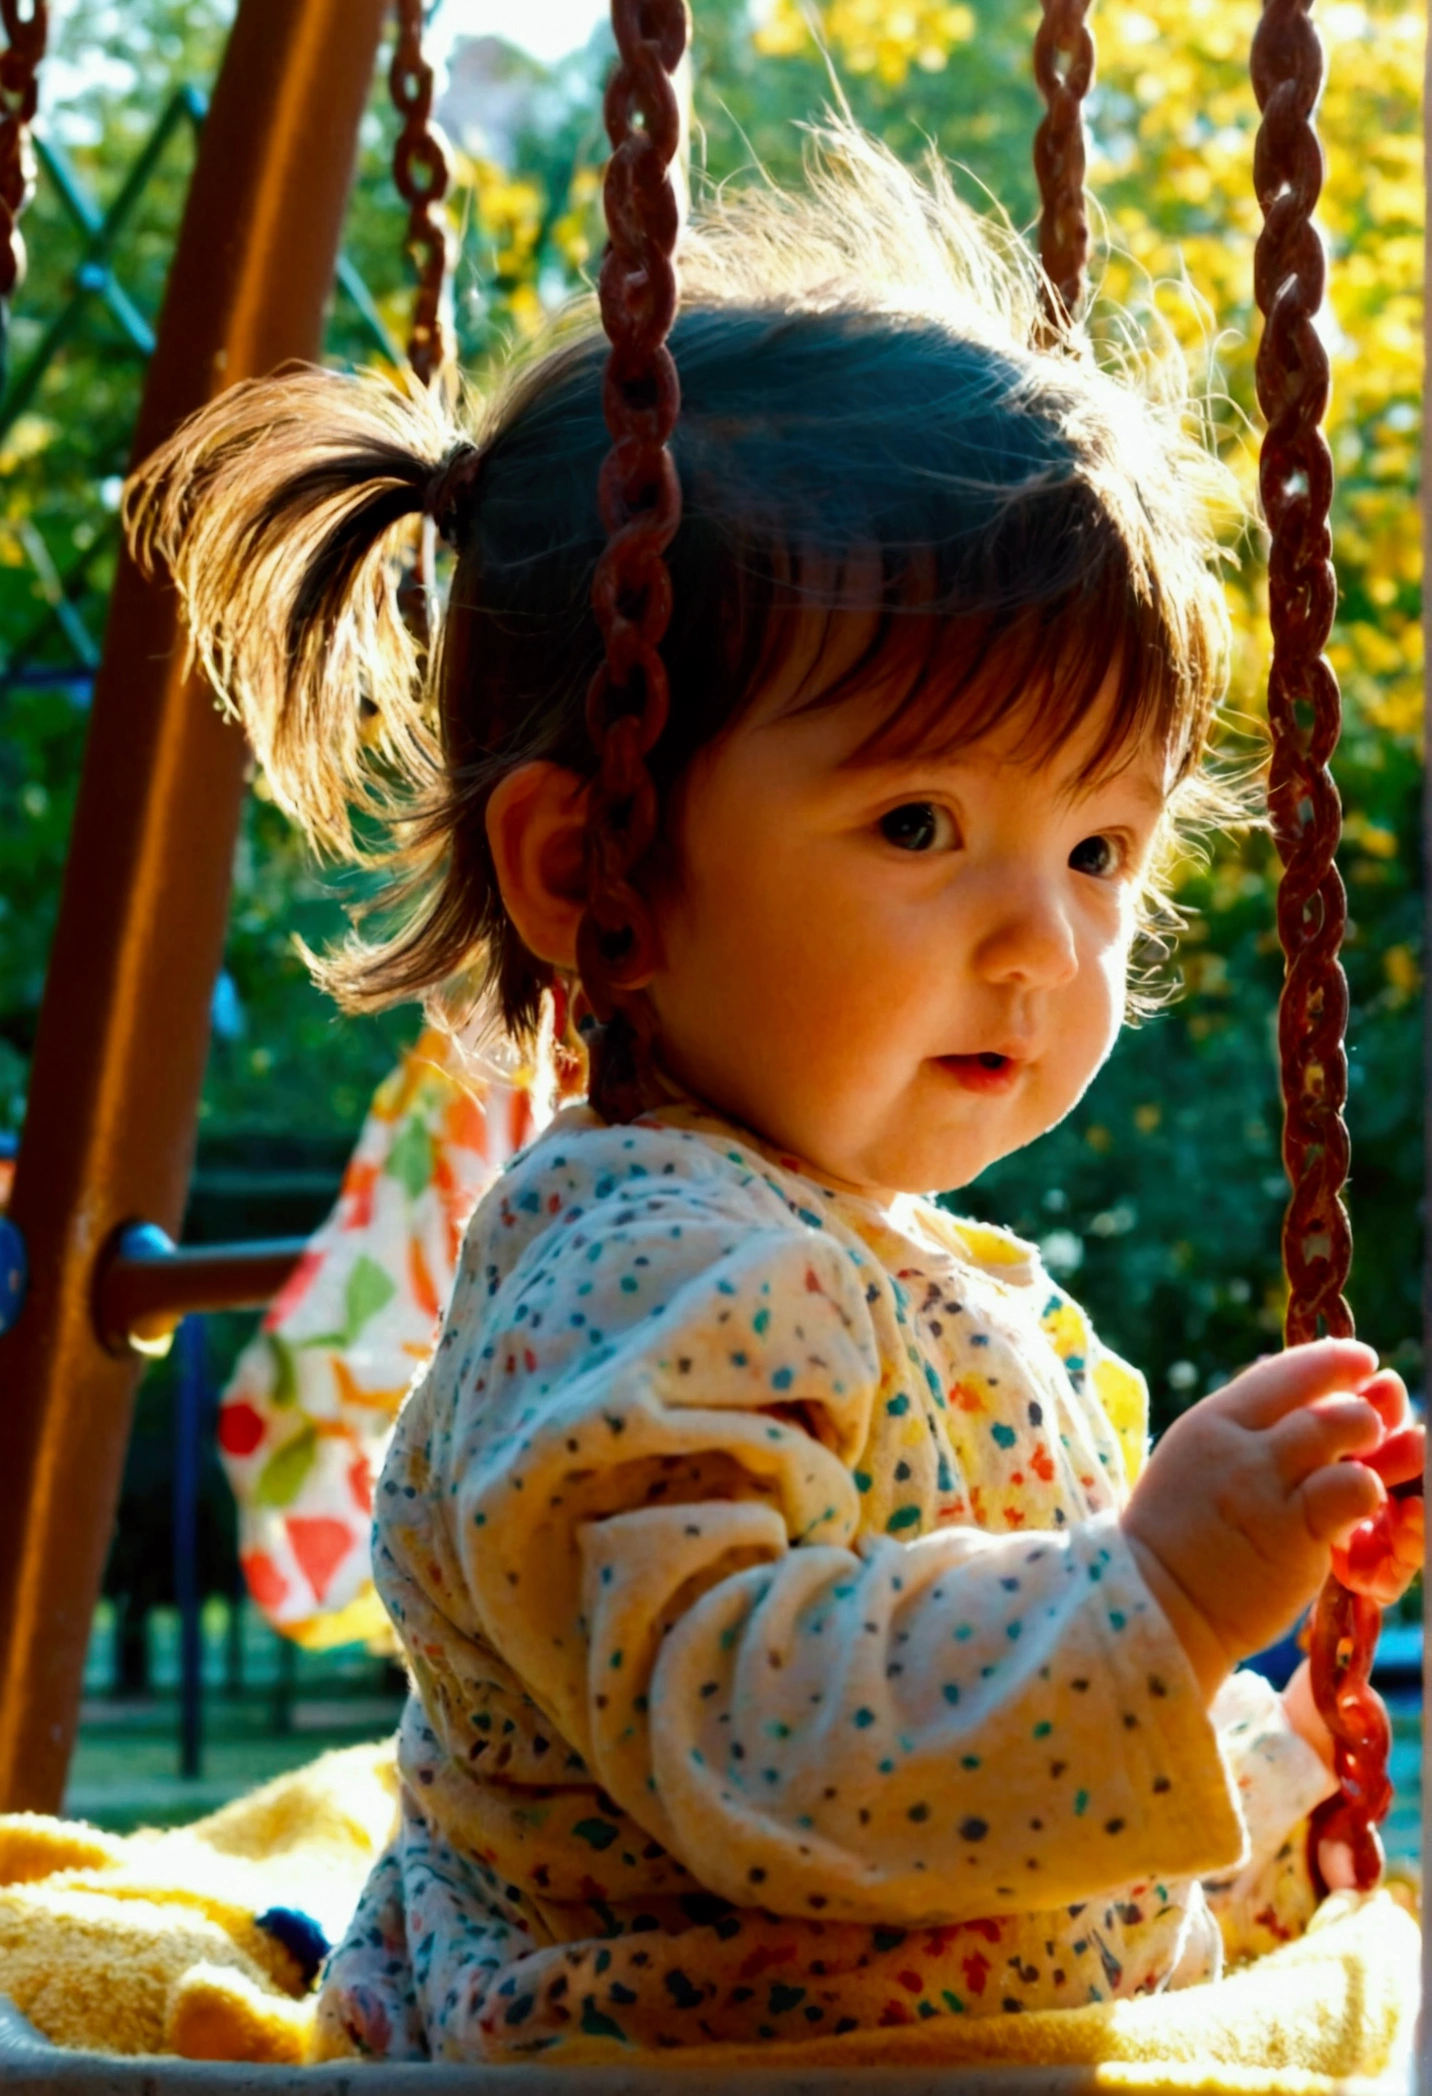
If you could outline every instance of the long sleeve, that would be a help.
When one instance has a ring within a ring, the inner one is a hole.
[[[1246,1668],[1228,1678],[1211,1711],[1248,1831],[1248,1854],[1238,1870],[1206,1881],[1205,1891],[1221,1930],[1226,1954],[1232,1963],[1260,1955],[1304,1931],[1318,1902],[1307,1862],[1308,1815],[1337,1785],[1320,1758],[1289,1724],[1280,1695],[1258,1673]]]
[[[936,1528],[912,1541],[859,1535],[863,1471],[889,1467],[913,1491],[914,1463],[888,1448],[918,1447],[932,1496],[966,1491],[934,1405],[908,1435],[919,1363],[868,1255],[827,1228],[798,1228],[756,1194],[745,1218],[694,1190],[653,1188],[609,1187],[605,1207],[513,1267],[438,1467],[451,1474],[450,1529],[477,1627],[562,1730],[610,1796],[712,1891],[786,1912],[854,1919],[962,1919],[1022,1904],[1052,1907],[1143,1875],[1211,1871],[1240,1855],[1241,1827],[1193,1676],[1106,1513],[1045,1534]]]
[[[904,1548],[880,1541],[864,1554],[796,1550],[709,1593],[668,1636],[653,1676],[652,1705],[662,1713],[652,1767],[677,1848],[727,1897],[773,1901],[781,1910],[867,1918],[959,1920],[1021,1904],[1062,1905],[1148,1874],[1180,1875],[1239,1850],[1240,1830],[1210,1745],[1194,1682],[1121,1544],[1113,1515],[1099,1516],[1058,1537],[985,1537],[949,1531]]]

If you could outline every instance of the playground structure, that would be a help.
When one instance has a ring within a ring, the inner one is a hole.
[[[86,1648],[142,1356],[186,1311],[261,1303],[292,1266],[295,1244],[177,1251],[242,784],[243,745],[186,673],[176,601],[123,561],[114,591],[10,1217],[14,1310],[0,1346],[12,1446],[0,1483],[0,1806],[57,1810],[73,1736]],[[1265,320],[1258,386],[1269,424],[1262,488],[1273,539],[1272,813],[1285,873],[1278,920],[1290,966],[1280,1034],[1288,1101],[1290,1339],[1350,1328],[1342,1293],[1351,1247],[1343,1208],[1346,991],[1335,954],[1346,906],[1333,860],[1340,811],[1327,767],[1337,738],[1338,690],[1322,655],[1336,596],[1326,524],[1332,472],[1321,431],[1328,367],[1313,324],[1323,293],[1324,255],[1312,219],[1322,168],[1312,123],[1322,59],[1305,5],[1267,0],[1252,73],[1264,118],[1254,175],[1266,222],[1256,269]],[[322,311],[335,271],[357,128],[387,14],[383,0],[242,0],[204,134],[134,446],[141,457],[189,411],[235,380],[317,352]],[[664,170],[675,149],[665,78],[681,57],[680,0],[642,10],[618,0],[618,40],[643,100],[645,146],[628,153],[633,109],[608,99],[618,166],[643,168],[611,220],[615,252],[651,295],[607,314],[631,402],[654,383],[659,408],[627,430],[648,448],[608,515],[622,576],[652,597],[680,506],[665,447],[678,407],[664,342],[676,295],[659,277],[677,230]],[[1077,311],[1088,247],[1080,105],[1093,76],[1093,47],[1081,0],[1047,0],[1034,61],[1049,112],[1035,148],[1044,206],[1040,238],[1053,299]],[[1321,1639],[1328,1669],[1337,1657],[1346,1825],[1358,1841],[1361,1876],[1376,1875],[1370,1828],[1382,1810],[1376,1701],[1365,1691],[1378,1620],[1375,1606],[1338,1588],[1324,1597]],[[439,363],[441,149],[428,142],[416,5],[406,3],[395,80],[409,101],[407,187],[422,288],[412,362],[425,379]],[[663,719],[658,620],[609,621],[607,681],[590,714],[608,801],[622,792],[632,742],[649,749]],[[596,936],[640,924],[626,877],[641,855],[638,841],[595,902],[583,973],[607,1030],[625,1007]],[[629,1101],[632,1064],[609,1059],[613,1109]]]
[[[140,1222],[173,1238],[182,1214],[243,779],[244,747],[186,671],[176,600],[144,583],[126,560],[117,579],[93,705],[88,749],[10,1218],[25,1247],[30,1280],[23,1312],[0,1345],[17,1427],[16,1460],[0,1490],[0,1606],[7,1626],[1,1676],[0,1794],[11,1806],[56,1810],[71,1749],[88,1628],[112,1519],[141,1358],[127,1337],[154,1307],[152,1276],[170,1270],[163,1256],[115,1264],[120,1232]],[[323,310],[333,278],[355,142],[387,11],[380,0],[244,0],[207,119],[135,438],[140,453],[224,383],[318,351]],[[294,1250],[283,1246],[234,1263],[210,1259],[202,1278],[180,1258],[167,1311],[268,1299],[290,1268]]]

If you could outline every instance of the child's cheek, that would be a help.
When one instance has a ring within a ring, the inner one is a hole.
[[[1079,990],[1081,1008],[1076,1021],[1078,1034],[1085,1047],[1083,1081],[1087,1084],[1108,1059],[1120,1035],[1126,1012],[1130,941],[1122,936],[1106,942],[1081,971]]]
[[[1104,1003],[1108,1045],[1110,1049],[1120,1030],[1126,1006],[1130,958],[1135,928],[1131,910],[1122,911],[1116,935],[1106,941],[1099,955],[1099,973]]]

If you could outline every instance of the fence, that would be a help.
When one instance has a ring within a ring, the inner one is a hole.
[[[326,1749],[393,1732],[401,1709],[403,1678],[393,1662],[360,1646],[308,1653],[279,1637],[245,1596],[208,1595],[198,1607],[192,1640],[178,1605],[147,1609],[142,1622],[144,1681],[121,1680],[120,1646],[128,1630],[122,1604],[106,1598],[96,1610],[86,1671],[80,1733],[64,1807],[68,1814],[120,1832],[140,1824],[173,1824],[205,1813]]]

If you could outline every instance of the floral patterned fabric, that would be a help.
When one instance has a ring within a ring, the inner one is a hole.
[[[239,1360],[222,1400],[217,1431],[221,1455],[239,1507],[241,1562],[250,1591],[275,1628],[313,1648],[391,1634],[371,1579],[370,1546],[373,1485],[400,1405],[414,1376],[429,1359],[454,1275],[463,1228],[486,1185],[534,1128],[529,1093],[502,1083],[479,1084],[462,1069],[460,1051],[444,1035],[428,1030],[376,1093],[343,1180],[337,1204]]]
[[[401,1733],[402,1825],[327,1973],[319,2010],[324,2049],[401,2059],[602,2058],[696,2043],[810,2039],[908,2022],[1112,2000],[1212,1975],[1221,1958],[1218,1926],[1199,1879],[1217,1871],[1230,1921],[1273,1900],[1290,1934],[1306,1917],[1308,1889],[1282,1868],[1295,1825],[1331,1784],[1264,1685],[1242,1681],[1209,1717],[1185,1658],[1124,1547],[1117,1516],[1145,1454],[1145,1389],[1017,1239],[905,1197],[887,1208],[818,1186],[801,1168],[692,1106],[673,1106],[623,1129],[571,1108],[501,1176],[472,1219],[438,1353],[401,1417],[377,1496],[375,1576],[411,1663],[416,1690]]]

